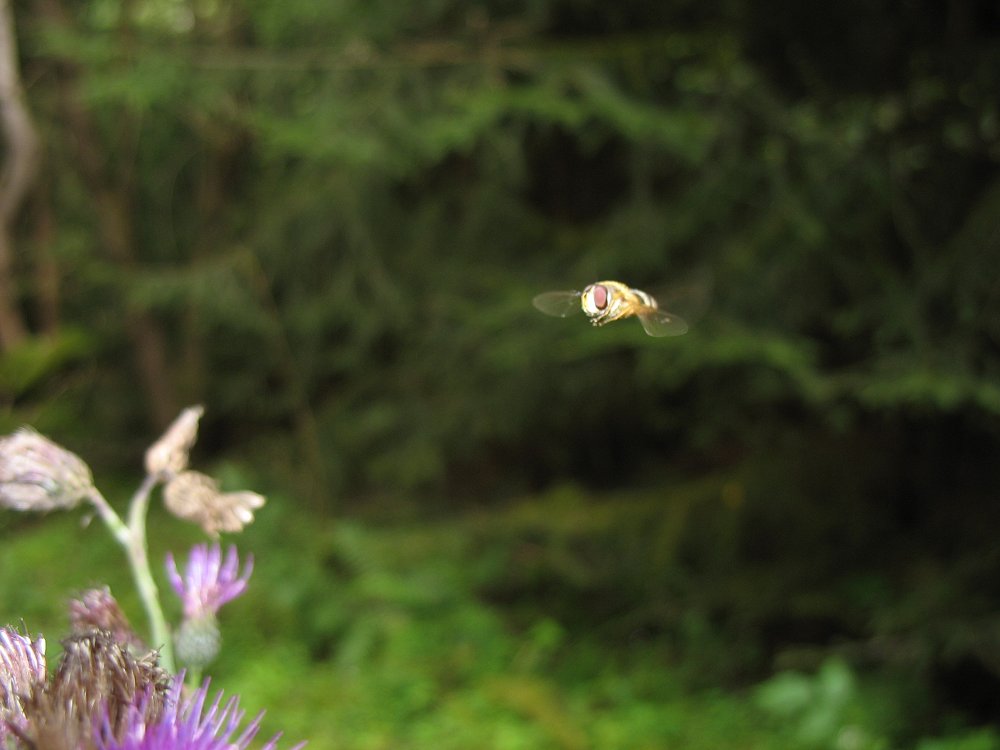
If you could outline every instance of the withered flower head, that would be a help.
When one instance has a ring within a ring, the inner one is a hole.
[[[44,684],[46,677],[45,642],[41,637],[32,642],[26,635],[19,634],[9,627],[2,627],[0,631],[0,747],[5,747],[6,738],[11,731],[23,730],[26,722],[23,706],[23,701],[32,694],[37,686]]]
[[[70,600],[69,607],[71,626],[74,633],[81,634],[96,630],[108,632],[118,642],[138,651],[144,649],[144,644],[135,632],[121,608],[111,593],[109,588],[105,587],[86,590],[76,598]]]
[[[108,740],[121,738],[131,725],[136,711],[141,709],[145,721],[155,721],[163,714],[170,676],[158,667],[155,651],[138,660],[109,633],[101,631],[72,636],[63,642],[64,654],[51,681],[37,688],[23,703],[26,720],[21,734],[30,747],[58,750],[75,750],[95,747],[95,728],[100,728]]]
[[[190,451],[196,441],[199,421],[204,411],[203,406],[193,406],[185,409],[173,422],[159,440],[148,449],[145,455],[145,466],[149,474],[168,479],[182,472],[187,468]]]
[[[72,508],[89,495],[94,489],[91,471],[80,458],[29,428],[24,428],[8,436],[0,438],[0,506],[20,511],[46,511]]]
[[[194,471],[185,471],[172,478],[164,489],[164,501],[167,508],[177,517],[199,524],[208,535],[216,536],[221,532],[239,532],[253,520],[253,511],[265,505],[265,497],[249,491],[221,493],[216,481],[207,475]]]

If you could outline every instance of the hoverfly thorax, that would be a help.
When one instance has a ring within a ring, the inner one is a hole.
[[[682,334],[687,331],[687,324],[679,317],[660,309],[655,298],[643,291],[617,281],[601,281],[588,285],[582,292],[572,291],[555,291],[539,294],[533,300],[534,306],[545,314],[565,318],[575,310],[583,312],[594,326],[602,326],[613,321],[630,317],[638,318],[647,334],[651,336],[669,336]]]

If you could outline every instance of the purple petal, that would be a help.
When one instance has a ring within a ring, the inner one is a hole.
[[[142,719],[143,713],[137,706],[132,709],[127,726],[120,739],[115,740],[107,730],[109,725],[105,725],[105,733],[96,737],[97,750],[247,750],[259,730],[261,715],[256,716],[235,739],[231,739],[243,720],[244,712],[240,710],[238,697],[232,696],[223,703],[223,692],[217,693],[209,708],[205,710],[209,684],[208,679],[187,699],[180,698],[183,675],[178,675],[170,691],[163,714],[155,723],[147,725]],[[276,750],[278,734],[263,746],[268,750]]]
[[[167,571],[173,587],[182,601],[186,618],[191,619],[208,616],[214,616],[220,607],[243,593],[246,589],[253,566],[253,557],[248,555],[241,575],[239,571],[239,560],[236,546],[230,547],[223,562],[221,547],[217,542],[211,546],[198,544],[192,548],[183,577],[179,574],[171,556],[167,559]]]
[[[175,560],[171,552],[166,553],[166,571],[172,587],[178,596],[183,599],[185,591],[184,581],[177,568]]]

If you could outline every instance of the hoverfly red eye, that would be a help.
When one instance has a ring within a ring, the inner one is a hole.
[[[608,289],[602,285],[596,285],[593,289],[593,300],[597,309],[602,310],[607,306],[608,300]]]

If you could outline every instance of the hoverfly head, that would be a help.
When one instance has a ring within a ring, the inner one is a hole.
[[[609,305],[611,294],[610,290],[602,284],[592,284],[584,289],[581,298],[581,305],[585,313],[592,318],[597,318],[603,316],[606,312]]]

